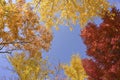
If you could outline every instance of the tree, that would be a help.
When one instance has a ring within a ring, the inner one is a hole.
[[[49,78],[49,76],[48,75],[53,73],[53,71],[49,69],[49,66],[48,61],[40,57],[43,57],[39,54],[41,53],[34,54],[36,55],[34,57],[30,57],[24,53],[20,53],[22,54],[16,54],[13,56],[7,56],[8,59],[12,65],[14,70],[13,71],[15,74],[16,72],[19,77],[18,79],[21,80],[43,80]]]
[[[106,0],[33,0],[33,2],[35,5],[36,10],[40,13],[40,21],[44,23],[47,28],[51,28],[53,26],[57,28],[57,30],[59,25],[63,25],[70,26],[70,30],[71,29],[73,24],[77,24],[78,22],[83,28],[85,24],[89,21],[93,19],[95,18],[93,17],[101,16],[101,14],[104,15],[104,11],[106,11],[110,6],[108,1]]]
[[[85,72],[82,64],[81,59],[78,55],[73,55],[70,63],[70,66],[66,65],[63,65],[63,68],[65,73],[70,79],[75,80],[83,80],[87,78],[86,72]]]
[[[52,39],[52,32],[48,30],[43,26],[42,27],[39,23],[39,16],[34,12],[33,11],[31,4],[25,2],[25,0],[17,0],[16,4],[11,1],[13,0],[9,0],[7,3],[5,0],[0,0],[0,38],[0,53],[8,53],[7,56],[7,58],[12,65],[15,71],[18,75],[20,80],[35,80],[39,79],[41,80],[45,79],[48,75],[50,71],[48,67],[48,65],[47,61],[42,58],[42,50],[48,51],[50,47]]]
[[[97,26],[93,23],[89,23],[86,27],[86,28],[82,30],[81,35],[85,44],[87,47],[87,55],[91,58],[87,59],[84,59],[83,61],[84,67],[88,75],[90,80],[120,80],[120,48],[120,11],[115,8],[114,8],[110,11],[112,12],[106,12],[105,16],[103,18],[103,22],[98,26]]]
[[[47,51],[49,50],[51,41],[52,41],[52,35],[51,31],[48,30],[44,27],[39,24],[39,16],[35,13],[34,13],[32,8],[30,4],[25,2],[23,1],[25,0],[18,0],[18,2],[14,4],[15,3],[8,3],[3,0],[0,5],[0,22],[1,20],[0,27],[0,53],[12,53],[10,52],[18,50],[23,51],[27,51],[33,55],[43,49]],[[1,51],[4,50],[6,51]]]
[[[77,24],[78,22],[83,26],[90,20],[97,16],[103,16],[109,7],[109,3],[105,0],[90,0],[92,1],[86,0],[79,0],[81,1],[75,0],[33,0],[34,4],[30,3],[28,3],[24,0],[17,0],[14,4],[12,0],[4,1],[6,0],[0,0],[0,49],[0,53],[8,53],[7,58],[12,65],[15,71],[18,75],[20,80],[42,80],[46,79],[46,78],[51,71],[48,66],[47,64],[48,64],[46,60],[45,60],[41,57],[42,53],[42,50],[48,51],[50,48],[51,42],[53,38],[52,33],[53,32],[49,29],[53,26],[55,26],[57,30],[58,28],[57,26],[64,24],[66,25]],[[77,56],[73,56],[71,62],[71,66],[65,65],[63,67],[67,76],[74,80],[82,80],[86,78],[86,74],[82,65],[81,59]],[[40,25],[40,23],[45,24],[45,27]],[[34,12],[35,9],[39,11]],[[87,14],[87,13],[91,13],[92,14]],[[72,27],[69,28],[72,30]],[[94,64],[97,64],[92,61]],[[119,64],[116,65],[119,66]]]

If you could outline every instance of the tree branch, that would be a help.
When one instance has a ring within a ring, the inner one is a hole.
[[[10,44],[14,44],[19,43],[20,44],[29,43],[31,42],[3,42],[1,43],[0,44],[1,45]]]
[[[0,54],[5,53],[11,54],[11,52],[7,51],[0,51]]]
[[[4,46],[3,45],[0,49],[1,50],[2,50]]]

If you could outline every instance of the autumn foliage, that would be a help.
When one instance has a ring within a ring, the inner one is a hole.
[[[13,68],[13,70],[18,76],[18,80],[120,80],[120,11],[113,7],[111,11],[109,10],[111,6],[107,0],[32,0],[32,2],[28,2],[25,0],[0,0],[0,53],[8,53],[6,54],[5,54],[7,59]],[[52,29],[52,27],[55,27],[57,31],[58,30],[60,25],[69,26],[69,27],[72,32],[73,28],[73,25],[77,25],[75,24],[80,24],[81,27],[84,27],[81,33],[81,36],[87,48],[86,52],[88,56],[88,58],[83,59],[78,55],[73,55],[69,65],[67,64],[61,64],[57,67],[55,67],[56,71],[51,69],[52,68],[50,67],[54,65],[49,64],[49,63],[48,59],[44,59],[42,56],[43,51],[44,51],[48,52],[51,46],[51,42],[53,38]],[[93,23],[89,23],[87,22],[92,21],[97,17],[101,17],[103,21],[99,26]],[[61,70],[62,75],[58,73]],[[66,76],[62,76],[65,75],[62,72],[63,70]],[[51,75],[54,75],[54,78],[51,77]]]
[[[110,5],[108,1],[106,0],[33,0],[34,3],[36,7],[35,8],[37,12],[41,15],[40,21],[44,23],[45,27],[47,27],[49,29],[54,26],[57,30],[59,27],[59,25],[69,26],[71,30],[72,26],[73,25],[80,24],[82,28],[83,26],[84,28],[84,26],[89,20],[93,20],[95,16],[96,17],[101,16],[101,13],[103,16],[104,12],[104,11],[108,10],[109,7],[110,9]]]
[[[7,58],[12,65],[15,71],[19,77],[19,80],[41,80],[46,79],[49,73],[49,70],[47,61],[42,58],[42,50],[48,51],[50,47],[52,39],[52,32],[48,30],[43,26],[42,27],[39,23],[39,17],[33,10],[31,5],[23,0],[17,0],[16,3],[13,3],[12,0],[9,0],[9,3],[3,0],[1,1],[0,2],[0,53],[8,53],[7,56]]]
[[[87,79],[87,76],[85,71],[83,67],[81,59],[79,55],[73,55],[71,60],[70,65],[63,65],[63,70],[64,68],[65,73],[68,77],[69,79],[76,80],[82,80]]]
[[[14,54],[14,56],[7,56],[9,61],[10,61],[13,66],[14,69],[13,72],[15,71],[19,77],[18,79],[21,80],[44,80],[45,78],[49,78],[48,75],[48,74],[52,74],[53,71],[49,69],[49,67],[47,59],[43,59],[41,55],[40,54],[40,53],[35,54],[34,57],[30,57],[24,53],[19,54],[15,53],[17,54]]]
[[[89,80],[120,80],[120,11],[115,8],[114,8],[110,11],[112,12],[106,12],[105,16],[103,18],[103,22],[98,26],[93,23],[89,23],[86,27],[86,28],[82,30],[81,34],[81,38],[82,36],[84,42],[87,47],[87,52],[86,50],[87,55],[91,58],[87,59],[87,58],[83,60],[84,67],[86,71],[89,76]]]
[[[26,3],[24,3],[24,0],[17,0],[19,1],[15,3],[11,3],[1,2],[0,9],[0,22],[1,20],[0,27],[0,46],[2,46],[0,50],[1,50],[1,54],[4,47],[5,49],[6,47],[5,53],[11,53],[12,51],[16,51],[18,50],[23,51],[27,51],[33,55],[43,49],[47,51],[49,50],[51,41],[52,41],[52,33],[44,27],[39,24],[39,17],[33,10],[30,4]]]

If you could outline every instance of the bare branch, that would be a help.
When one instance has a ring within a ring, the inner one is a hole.
[[[3,49],[4,45],[0,48],[1,51]]]
[[[22,44],[29,43],[31,42],[4,42],[0,43],[0,45],[11,44],[17,44],[15,43],[19,44]]]
[[[11,52],[7,51],[0,51],[0,54],[5,53],[11,54]]]

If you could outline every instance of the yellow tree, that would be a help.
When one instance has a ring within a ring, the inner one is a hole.
[[[16,0],[16,3],[13,3],[12,0],[10,0],[7,2],[4,0],[0,0],[0,53],[9,53],[7,56],[8,59],[11,63],[15,70],[19,76],[20,80],[42,80],[46,78],[49,72],[48,66],[47,65],[47,61],[42,59],[41,55],[41,50],[49,51],[50,46],[53,36],[52,38],[52,32],[48,30],[43,26],[42,27],[39,23],[39,16],[34,12],[33,11],[31,4],[25,2],[25,0]],[[20,53],[20,52],[24,52],[22,53]],[[9,55],[10,54],[12,55]]]
[[[40,21],[44,23],[47,28],[51,28],[52,26],[56,27],[57,30],[59,25],[63,25],[70,26],[70,30],[72,28],[71,25],[79,23],[77,24],[79,24],[83,27],[87,22],[94,19],[94,17],[101,17],[99,16],[104,15],[104,11],[108,10],[108,9],[110,6],[108,1],[106,0],[33,0],[33,2],[35,5],[36,10],[40,13]]]
[[[47,60],[43,59],[42,59],[40,54],[35,54],[35,56],[34,57],[30,57],[24,53],[20,53],[22,54],[16,54],[13,56],[7,56],[9,61],[10,61],[13,66],[13,67],[15,71],[18,75],[19,76],[19,80],[41,80],[48,79],[49,78],[48,74],[52,74],[53,71],[49,69],[49,66]]]
[[[71,60],[70,65],[63,65],[63,68],[65,73],[70,79],[75,80],[82,80],[87,79],[87,76],[82,64],[81,59],[78,55],[73,55]]]

